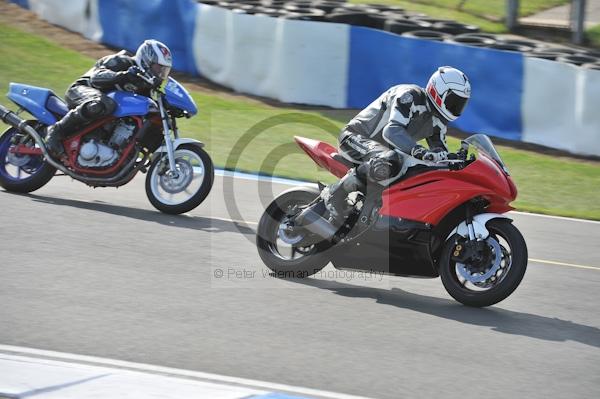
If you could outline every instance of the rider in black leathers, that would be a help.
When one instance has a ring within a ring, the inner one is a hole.
[[[151,90],[161,85],[168,75],[172,65],[172,58],[171,53],[167,46],[155,40],[147,40],[138,49],[135,56],[131,56],[124,50],[116,54],[104,57],[97,61],[95,65],[72,85],[66,92],[66,101],[70,110],[60,121],[49,127],[46,139],[47,147],[53,156],[60,157],[64,152],[62,141],[86,125],[101,118],[111,115],[118,104],[104,93],[119,90],[132,92],[146,96],[150,96]]]
[[[441,67],[431,77],[425,89],[415,85],[400,85],[392,87],[351,120],[340,135],[339,142],[340,154],[357,166],[349,171],[340,181],[324,189],[322,195],[327,207],[335,218],[345,213],[346,198],[350,192],[365,190],[367,181],[375,182],[384,185],[392,179],[400,178],[404,158],[399,152],[426,161],[438,161],[446,158],[448,153],[445,140],[448,122],[455,120],[462,112],[470,96],[470,84],[464,73],[452,67]],[[426,139],[429,149],[417,143],[421,139]]]

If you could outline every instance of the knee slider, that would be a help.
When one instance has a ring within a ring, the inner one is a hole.
[[[93,119],[105,116],[112,114],[116,107],[115,103],[112,99],[106,98],[108,99],[92,100],[87,102],[83,104],[81,111],[83,116],[89,119]]]
[[[389,179],[397,175],[400,171],[401,167],[401,162],[396,151],[390,150],[374,158],[369,161],[369,170],[368,175],[371,180],[376,181],[381,181]]]

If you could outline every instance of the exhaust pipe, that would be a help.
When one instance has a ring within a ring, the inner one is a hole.
[[[5,123],[15,128],[24,133],[26,133],[26,128],[27,124],[25,120],[22,119],[16,114],[4,106],[0,105],[0,119]]]
[[[89,185],[106,185],[110,186],[115,185],[125,179],[129,178],[128,173],[136,173],[140,169],[135,167],[132,171],[128,170],[136,163],[136,156],[116,175],[110,178],[101,178],[83,177],[73,172],[60,163],[54,160],[49,154],[45,143],[36,130],[31,127],[28,123],[6,107],[0,105],[0,120],[9,125],[14,127],[24,134],[30,135],[41,150],[46,161],[55,168],[74,179]],[[142,160],[145,161],[147,157]]]
[[[312,209],[311,206],[300,213],[296,218],[296,220],[300,226],[317,235],[324,239],[329,240],[333,238],[337,232],[337,228],[327,220],[325,219]]]
[[[46,162],[67,175],[77,179],[76,174],[74,174],[61,164],[55,161],[49,154],[45,143],[35,129],[32,128],[26,121],[10,110],[0,104],[0,119],[5,123],[17,129],[23,133],[31,136],[42,152]]]
[[[39,135],[36,130],[31,127],[26,121],[10,110],[0,104],[0,119],[5,123],[17,129],[23,133],[31,136],[40,148],[44,156],[46,161],[56,168],[61,170],[65,169],[64,166],[60,165],[49,156],[45,143]]]

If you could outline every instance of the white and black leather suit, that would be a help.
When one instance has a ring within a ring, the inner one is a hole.
[[[416,85],[397,85],[388,90],[358,114],[346,125],[339,138],[339,151],[342,156],[357,166],[338,182],[326,188],[322,195],[329,210],[335,215],[343,213],[344,200],[350,192],[357,191],[365,192],[368,181],[383,184],[402,175],[403,158],[396,150],[411,156],[418,152],[424,153],[428,150],[416,143],[425,138],[431,152],[448,153],[445,138],[447,130],[446,122],[429,103],[425,90]]]
[[[398,173],[401,160],[394,151],[389,151],[396,149],[408,155],[414,154],[414,148],[420,148],[417,142],[425,138],[431,152],[448,152],[445,140],[447,129],[446,122],[429,103],[424,89],[415,85],[398,85],[389,89],[351,120],[340,135],[340,154],[352,162],[360,164],[374,159],[381,158],[397,164],[390,167],[388,173],[384,170],[368,170],[369,176],[372,180],[386,180]]]

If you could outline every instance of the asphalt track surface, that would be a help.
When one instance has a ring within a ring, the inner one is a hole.
[[[255,252],[253,231],[271,192],[259,195],[256,180],[233,179],[239,215],[228,211],[232,193],[223,190],[223,178],[218,176],[208,201],[189,214],[176,217],[155,212],[145,197],[142,178],[121,189],[90,189],[65,177],[57,177],[44,188],[29,196],[0,193],[0,344],[103,357],[206,372],[378,398],[444,397],[449,398],[559,397],[580,398],[600,397],[600,223],[518,214],[511,214],[527,241],[531,260],[523,283],[511,297],[494,307],[476,310],[458,304],[447,295],[438,278],[431,280],[391,277],[352,275],[327,267],[321,275],[301,283],[271,278]],[[288,187],[277,184],[270,189],[276,193]]]

